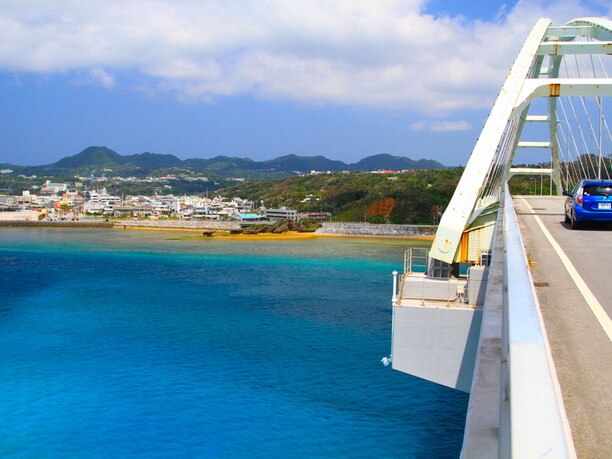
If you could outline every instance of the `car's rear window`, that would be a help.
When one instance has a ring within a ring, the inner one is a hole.
[[[597,195],[603,195],[608,196],[612,195],[612,185],[609,185],[588,185],[584,186],[583,190],[583,194],[592,196]]]

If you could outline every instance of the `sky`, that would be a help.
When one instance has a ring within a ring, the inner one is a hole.
[[[104,145],[124,155],[146,152],[173,154],[181,159],[225,155],[265,160],[288,154],[315,155],[351,162],[379,153],[436,160],[450,166],[465,164],[512,63],[537,17],[549,17],[556,25],[580,16],[612,16],[612,7],[607,0],[506,0],[145,0],[0,0],[0,163],[35,165],[52,163],[92,145]]]

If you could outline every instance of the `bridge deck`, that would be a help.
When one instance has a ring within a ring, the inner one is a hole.
[[[588,302],[568,272],[561,259],[539,226],[538,219],[562,248],[609,318],[612,314],[612,285],[610,281],[612,245],[612,227],[595,226],[573,231],[564,223],[563,206],[564,198],[544,196],[514,197],[515,206],[528,255],[533,264],[532,273],[546,328],[578,457],[609,458],[612,446],[612,343],[606,331],[591,309]]]

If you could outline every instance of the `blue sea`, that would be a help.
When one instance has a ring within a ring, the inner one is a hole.
[[[189,238],[182,233],[119,230],[21,229],[0,228],[0,457],[187,457],[248,458],[253,457],[432,458],[457,457],[461,446],[468,395],[382,367],[380,359],[390,353],[392,270],[401,270],[403,253],[409,243],[401,240],[324,238],[287,241],[249,241]]]

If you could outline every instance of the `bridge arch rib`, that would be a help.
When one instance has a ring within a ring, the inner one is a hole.
[[[517,169],[510,170],[517,148],[543,146],[551,150],[551,168],[547,171],[551,176],[559,195],[563,187],[561,180],[558,138],[557,101],[560,96],[593,96],[602,97],[612,95],[612,80],[606,76],[598,78],[558,78],[562,59],[566,56],[581,54],[609,54],[612,47],[612,21],[604,18],[577,18],[562,26],[553,26],[549,19],[540,19],[535,25],[522,47],[505,81],[467,164],[463,175],[448,206],[441,219],[429,256],[444,263],[467,262],[466,254],[470,252],[468,233],[484,210],[495,206],[499,201],[504,183],[513,175],[522,173]],[[549,125],[549,142],[521,142],[521,137],[526,121],[547,121]],[[496,222],[496,212],[490,212],[488,219],[477,221],[481,234],[478,239],[481,247],[491,244],[493,230],[482,230]],[[530,107],[535,98],[548,98],[548,115],[538,117],[529,114]],[[585,37],[595,41],[576,41]]]

